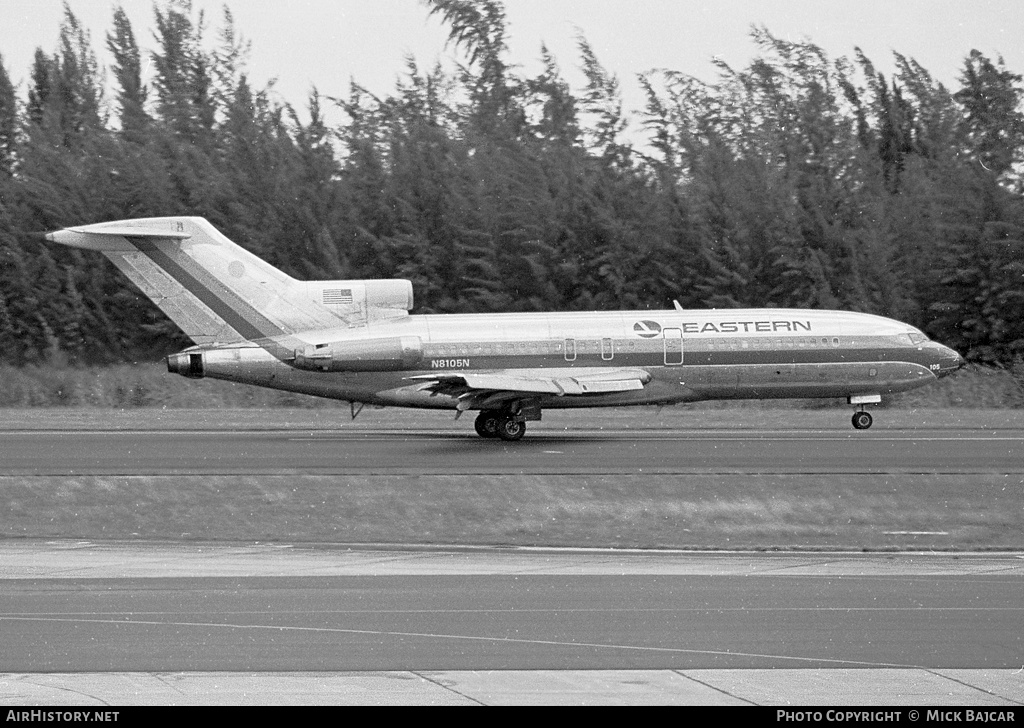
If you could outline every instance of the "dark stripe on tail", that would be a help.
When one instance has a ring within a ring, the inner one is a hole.
[[[241,335],[250,341],[281,335],[285,332],[259,312],[251,305],[183,253],[176,257],[159,248],[155,242],[141,238],[128,238],[137,248]]]

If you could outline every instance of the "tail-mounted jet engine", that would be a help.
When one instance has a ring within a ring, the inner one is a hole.
[[[392,280],[357,280],[313,281],[303,283],[307,296],[345,320],[351,325],[361,321],[407,315],[413,308],[413,291],[411,281],[403,279]]]
[[[189,378],[199,379],[205,376],[204,354],[201,352],[189,352],[188,351],[166,356],[166,361],[169,373],[176,373]]]
[[[295,350],[293,363],[296,368],[312,371],[333,372],[345,371],[356,372],[397,371],[415,369],[423,357],[422,344],[418,336],[403,336],[399,337],[336,341]]]

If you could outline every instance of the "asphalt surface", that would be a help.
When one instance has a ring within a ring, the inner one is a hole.
[[[25,580],[3,584],[0,607],[5,642],[0,672],[385,670],[664,669],[826,668],[835,667],[1018,668],[1024,653],[1022,579],[1018,576],[862,578],[666,575],[655,578],[626,575],[583,576],[523,574],[512,576],[372,576],[103,580]]]
[[[69,431],[0,432],[0,475],[167,474],[260,474],[293,473],[328,474],[463,474],[500,473],[545,474],[735,472],[760,473],[1024,473],[1024,430],[926,429],[741,431],[731,430],[651,431],[536,431],[517,444],[482,439],[474,435],[378,430],[303,432],[295,429],[275,431]]]
[[[689,554],[676,553],[470,550],[463,552],[368,552],[323,548],[58,544],[40,544],[34,553],[18,543],[5,547],[0,609],[5,644],[0,671],[37,671],[525,669],[659,669],[837,667],[1012,668],[1024,656],[1024,635],[1020,632],[1024,562],[1012,556]]]

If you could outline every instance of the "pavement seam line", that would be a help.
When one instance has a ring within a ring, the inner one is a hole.
[[[82,696],[96,701],[102,705],[110,707],[112,704],[101,698],[82,691],[76,690],[58,685],[48,684],[41,682],[36,682],[31,679],[27,679],[26,682],[42,688],[64,692]],[[33,675],[28,675],[25,677],[38,677]]]
[[[684,678],[705,686],[715,691],[727,696],[746,703],[750,705],[760,706],[760,704],[748,699],[735,694],[692,676],[683,671],[676,669],[672,669],[671,672],[675,673]]]
[[[925,668],[925,671],[936,676],[953,682],[969,688],[1010,702],[1017,705],[1024,705],[1024,701],[1020,701],[994,692],[985,688],[970,684],[952,676],[943,673],[935,669],[931,669]]]
[[[451,692],[472,702],[481,706],[488,707],[488,704],[483,702],[476,698],[466,694],[450,686],[446,685],[424,673],[413,670],[409,672],[426,681],[436,685],[446,691]]]
[[[147,673],[156,680],[156,681],[182,696],[188,697],[188,694],[183,690],[166,679],[166,675],[177,673],[154,672],[152,673]]]

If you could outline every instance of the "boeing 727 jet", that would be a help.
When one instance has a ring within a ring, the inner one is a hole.
[[[836,311],[785,309],[671,310],[607,312],[413,315],[413,285],[407,280],[297,281],[226,238],[202,217],[171,217],[128,220],[67,228],[45,236],[53,242],[102,252],[196,344],[167,358],[168,371],[192,378],[208,377],[352,402],[353,417],[364,404],[479,412],[474,426],[479,435],[513,441],[524,436],[526,422],[540,420],[543,409],[666,404],[718,399],[767,398],[844,398],[855,407],[853,427],[865,430],[873,422],[864,405],[880,402],[882,396],[923,386],[962,367],[960,354],[931,340],[914,327],[880,316]]]

